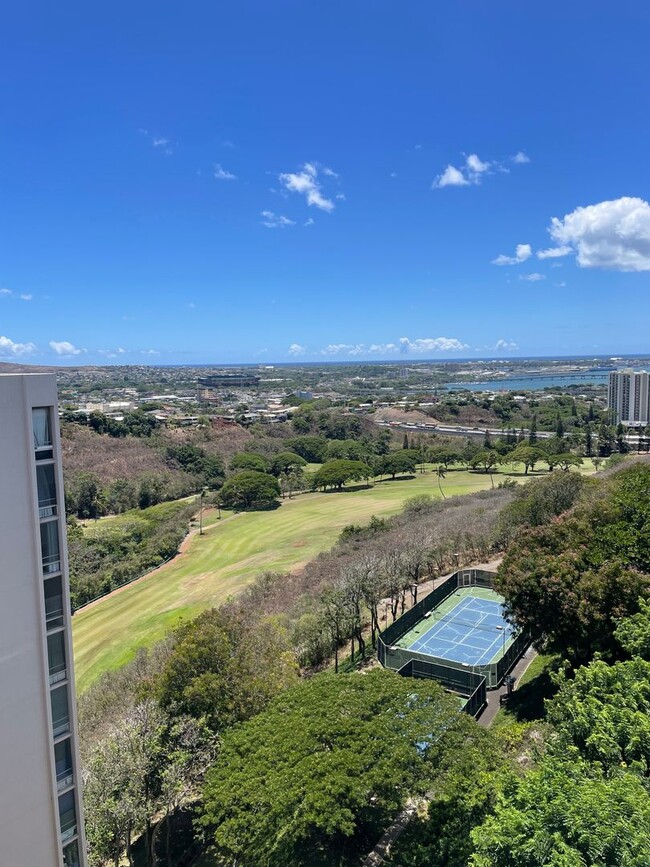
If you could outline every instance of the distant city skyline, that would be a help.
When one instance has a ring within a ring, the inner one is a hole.
[[[320,7],[281,0],[273,5],[251,0],[223,8],[202,2],[191,16],[182,8],[117,3],[110,10],[79,3],[9,8],[4,19],[0,68],[11,85],[0,97],[0,360],[38,364],[195,364],[632,355],[649,351],[646,308],[650,290],[649,118],[642,108],[650,83],[646,54],[650,9],[638,3],[595,9],[587,0],[538,6],[416,3],[397,11],[393,3],[336,2]]]

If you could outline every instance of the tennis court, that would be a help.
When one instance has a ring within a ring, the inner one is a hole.
[[[501,598],[494,591],[475,587],[464,587],[457,590],[438,607],[429,613],[397,642],[398,646],[413,652],[472,666],[489,664],[504,655],[514,638],[514,631],[504,618]]]

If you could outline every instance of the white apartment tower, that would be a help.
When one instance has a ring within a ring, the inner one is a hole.
[[[609,373],[608,406],[614,417],[616,424],[620,423],[632,427],[647,426],[650,422],[650,374],[645,371],[635,371],[631,369],[618,370]]]
[[[82,812],[80,768],[76,743],[76,722],[64,501],[55,376],[39,374],[0,374],[0,864],[10,867],[86,867]]]

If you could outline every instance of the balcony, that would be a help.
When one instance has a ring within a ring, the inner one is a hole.
[[[40,519],[56,516],[57,512],[57,500],[54,464],[43,464],[36,466],[39,514]]]
[[[64,605],[62,589],[62,580],[59,575],[58,577],[46,579],[44,583],[45,612],[46,616],[46,627],[48,631],[64,626]]]
[[[55,762],[57,786],[57,790],[60,792],[72,786],[74,781],[72,762],[72,752],[70,738],[59,742],[55,746]]]
[[[37,461],[51,459],[53,455],[50,416],[50,408],[35,408],[32,412],[32,423],[34,443],[35,455]]]
[[[41,546],[43,574],[46,575],[61,571],[60,553],[58,529],[58,520],[45,522],[40,525]]]
[[[61,686],[53,689],[50,694],[51,712],[53,734],[55,738],[70,732],[71,726],[68,699],[67,686]]]
[[[69,791],[59,796],[59,810],[61,839],[64,844],[68,842],[77,835],[77,824],[76,809],[74,791]]]

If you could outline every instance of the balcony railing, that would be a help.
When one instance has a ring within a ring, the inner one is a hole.
[[[57,791],[61,792],[65,789],[73,785],[74,778],[73,774],[73,770],[74,769],[70,768],[65,771],[57,774]]]
[[[60,597],[59,600],[46,609],[46,626],[48,631],[62,626],[64,613],[62,605],[62,600]]]
[[[43,574],[50,574],[61,571],[61,567],[60,554],[58,552],[51,554],[42,557]]]
[[[56,497],[48,500],[39,501],[39,518],[43,519],[44,518],[52,517],[57,515],[57,504]]]
[[[70,719],[69,715],[64,716],[66,717],[61,717],[53,721],[53,734],[55,738],[67,733],[70,731]]]
[[[77,835],[77,825],[76,816],[73,814],[70,818],[64,817],[61,818],[61,839],[63,843],[65,843]]]
[[[53,684],[59,683],[65,680],[67,676],[67,668],[65,664],[63,664],[49,669],[49,681],[50,685],[55,685]]]

